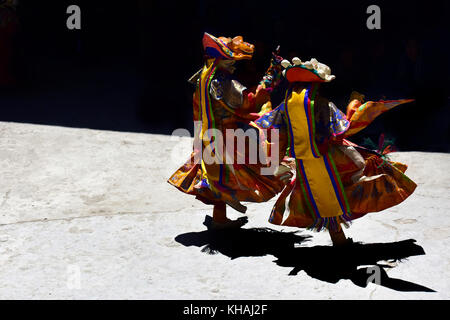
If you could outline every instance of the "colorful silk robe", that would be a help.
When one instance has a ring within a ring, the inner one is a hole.
[[[274,224],[315,229],[319,231],[323,229],[337,230],[340,224],[348,225],[349,221],[360,217],[370,212],[380,211],[402,202],[414,191],[416,184],[405,175],[406,165],[389,161],[380,154],[353,144],[345,138],[363,129],[380,114],[400,104],[412,101],[408,100],[369,102],[362,104],[358,101],[352,101],[348,107],[347,116],[342,113],[334,105],[318,95],[318,84],[304,84],[296,83],[287,92],[285,101],[277,108],[263,116],[254,123],[260,128],[277,128],[287,133],[279,135],[287,139],[287,155],[295,161],[296,176],[280,195],[273,208],[269,221]],[[287,216],[285,214],[286,204],[289,210]]]
[[[217,60],[211,58],[206,63],[198,79],[197,87],[194,96],[194,121],[201,121],[201,129],[195,133],[194,147],[199,144],[202,148],[195,149],[186,163],[181,167],[169,178],[168,182],[183,192],[194,195],[200,200],[207,204],[216,204],[223,201],[233,206],[239,201],[260,202],[266,201],[273,197],[283,189],[284,184],[274,176],[266,175],[261,175],[261,168],[268,165],[260,162],[254,165],[247,162],[242,164],[235,163],[227,163],[225,152],[233,153],[233,159],[237,159],[238,151],[235,146],[231,151],[225,144],[222,148],[208,130],[213,129],[218,130],[226,140],[226,129],[236,129],[240,128],[244,130],[251,128],[259,135],[257,128],[251,127],[251,117],[248,110],[259,109],[263,106],[255,104],[252,93],[246,94],[245,88],[228,76],[223,74],[217,67]],[[207,163],[201,155],[207,154],[221,158],[223,163]],[[254,143],[261,145],[259,141],[250,141]],[[220,150],[225,150],[224,154]],[[263,105],[267,108],[268,104]]]

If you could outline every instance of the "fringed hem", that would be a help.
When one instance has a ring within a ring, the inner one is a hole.
[[[317,218],[312,225],[308,226],[307,229],[310,230],[319,232],[324,230],[324,229],[333,231],[337,231],[341,230],[341,226],[342,224],[345,228],[349,228],[351,224],[351,219],[349,216],[345,215],[340,215],[342,216],[335,217],[321,218]]]

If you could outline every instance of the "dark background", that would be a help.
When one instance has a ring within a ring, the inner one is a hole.
[[[419,150],[449,152],[449,80],[450,70],[449,31],[450,1],[327,1],[226,2],[201,1],[108,1],[104,0],[78,1],[45,1],[21,0],[15,14],[21,24],[12,40],[13,54],[8,63],[16,81],[0,86],[0,120],[112,130],[169,134],[176,128],[192,128],[192,87],[186,80],[202,66],[202,37],[204,30],[216,36],[244,35],[244,40],[256,45],[256,52],[253,61],[240,62],[238,76],[249,87],[257,83],[268,66],[271,50],[281,44],[281,55],[287,59],[298,55],[303,61],[314,57],[330,66],[337,79],[322,86],[322,93],[344,111],[350,94],[354,90],[365,94],[367,100],[413,98],[416,102],[403,105],[379,117],[363,134],[376,140],[381,132],[395,139],[395,145],[401,150]],[[66,26],[66,9],[71,3],[81,6],[81,31],[68,30]],[[381,7],[381,30],[368,30],[366,8],[374,3]],[[363,136],[355,136],[355,142],[359,142]]]

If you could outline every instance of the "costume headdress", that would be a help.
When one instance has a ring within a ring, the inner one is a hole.
[[[326,65],[317,61],[314,57],[309,61],[303,62],[297,57],[292,58],[292,64],[287,60],[283,60],[281,63],[284,68],[283,74],[289,82],[329,82],[335,79],[335,75],[331,75],[331,69]]]
[[[221,37],[217,38],[205,32],[203,38],[203,45],[206,55],[213,58],[218,58],[236,60],[251,59],[254,51],[254,45],[243,41],[242,36],[237,36],[233,38]]]

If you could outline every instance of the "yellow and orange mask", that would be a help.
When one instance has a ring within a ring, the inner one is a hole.
[[[221,37],[217,38],[205,32],[203,39],[203,45],[205,52],[206,56],[213,58],[218,58],[236,60],[251,59],[254,52],[254,45],[243,41],[243,36],[237,36],[233,38]]]

